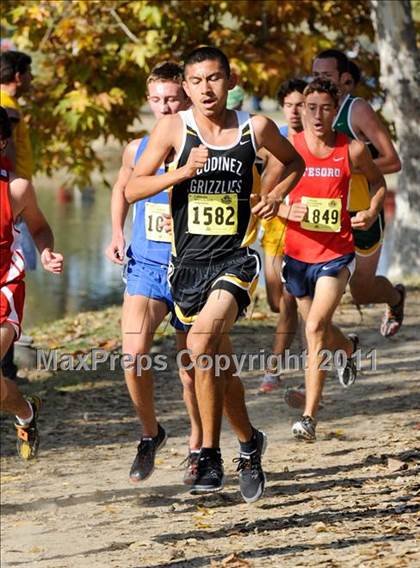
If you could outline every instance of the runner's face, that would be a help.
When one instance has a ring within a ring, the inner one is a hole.
[[[148,101],[151,109],[156,119],[158,119],[167,114],[175,114],[179,111],[188,108],[189,101],[184,92],[181,85],[172,81],[156,81],[148,84]]]
[[[351,78],[347,80],[342,87],[342,92],[344,92],[346,94],[352,94],[355,89],[356,89],[356,85],[353,78]]]
[[[337,110],[334,102],[330,95],[326,93],[319,93],[315,92],[306,96],[305,102],[304,113],[305,129],[307,129],[317,137],[321,137],[324,136],[332,131],[332,126]]]
[[[312,70],[312,74],[314,78],[319,78],[328,80],[334,83],[337,87],[341,88],[343,86],[343,82],[347,79],[347,73],[340,75],[337,67],[337,63],[336,59],[332,58],[328,58],[324,59],[315,59],[313,65]]]
[[[202,62],[192,64],[187,66],[185,75],[184,88],[190,98],[193,105],[198,111],[208,117],[217,116],[225,110],[228,90],[234,87],[235,80],[233,78],[229,79],[221,63],[217,60],[207,60]]]
[[[304,104],[304,95],[298,91],[294,91],[288,95],[284,98],[283,109],[286,119],[288,126],[293,129],[297,131],[301,131],[303,127],[301,117]]]

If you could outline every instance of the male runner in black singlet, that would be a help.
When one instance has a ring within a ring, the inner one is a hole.
[[[265,117],[226,109],[227,93],[234,85],[227,58],[219,49],[204,46],[193,51],[185,62],[183,87],[193,103],[193,109],[159,120],[126,188],[126,197],[131,202],[153,195],[172,185],[170,202],[173,224],[173,254],[169,274],[177,315],[182,322],[191,326],[186,341],[195,365],[196,391],[203,431],[203,445],[200,456],[198,477],[191,491],[195,493],[221,490],[223,483],[223,468],[219,445],[221,423],[225,394],[232,388],[237,390],[237,396],[229,396],[225,411],[240,442],[238,465],[241,493],[247,502],[255,501],[263,494],[265,480],[260,461],[266,445],[266,434],[253,428],[248,418],[241,382],[230,380],[225,374],[216,377],[214,361],[222,355],[231,356],[228,335],[237,318],[244,313],[256,286],[260,265],[259,256],[248,247],[256,236],[256,217],[270,219],[276,214],[279,204],[300,178],[304,169],[303,161],[287,140],[281,137],[275,124]],[[251,194],[258,191],[254,162],[257,150],[264,147],[286,166],[281,181],[251,209]],[[160,176],[153,175],[161,163],[172,159],[167,173]]]

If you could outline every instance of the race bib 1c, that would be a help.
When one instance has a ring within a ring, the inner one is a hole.
[[[145,202],[145,231],[147,240],[166,242],[171,242],[171,238],[169,233],[167,233],[163,227],[164,215],[169,215],[169,204],[160,203]]]
[[[307,205],[308,209],[306,220],[301,221],[301,227],[306,230],[325,232],[340,232],[341,228],[341,216],[342,202],[340,198],[322,198],[302,197],[301,202]]]
[[[238,219],[238,198],[237,194],[212,195],[205,195],[188,194],[188,232],[192,234],[205,235],[231,235],[237,233]]]

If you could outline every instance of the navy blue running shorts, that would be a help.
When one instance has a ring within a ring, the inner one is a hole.
[[[329,261],[318,263],[306,263],[295,259],[286,255],[284,257],[282,273],[282,277],[288,292],[295,297],[299,298],[307,296],[313,298],[315,293],[315,288],[317,280],[324,276],[337,277],[344,266],[348,269],[351,277],[355,269],[355,252],[339,257]]]

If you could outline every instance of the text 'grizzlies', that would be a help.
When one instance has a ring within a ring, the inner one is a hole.
[[[193,178],[190,183],[189,189],[189,193],[204,194],[220,194],[235,193],[240,194],[242,187],[242,179],[228,180],[210,180]]]

